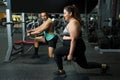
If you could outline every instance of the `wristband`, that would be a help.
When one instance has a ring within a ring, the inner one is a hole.
[[[31,32],[29,32],[29,37],[31,34]]]
[[[30,31],[30,35],[33,35],[31,33]]]

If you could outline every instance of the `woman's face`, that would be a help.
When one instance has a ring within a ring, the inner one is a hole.
[[[70,21],[69,20],[71,17],[71,13],[69,13],[65,8],[63,12],[64,14],[64,18],[66,21]]]

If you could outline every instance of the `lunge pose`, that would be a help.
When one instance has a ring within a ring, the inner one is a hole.
[[[63,11],[64,13],[64,17],[65,19],[68,23],[63,31],[63,46],[62,46],[58,48],[56,48],[55,53],[55,60],[57,65],[58,71],[54,73],[55,75],[62,76],[66,76],[65,71],[63,68],[63,64],[62,57],[67,56],[67,60],[69,61],[73,60],[74,61],[80,66],[83,68],[88,69],[98,68],[102,69],[103,73],[104,72],[108,69],[108,65],[106,64],[102,64],[94,62],[87,62],[86,56],[85,55],[86,47],[84,42],[82,38],[82,33],[81,31],[82,27],[80,23],[81,22],[80,19],[80,14],[76,6],[66,6]]]

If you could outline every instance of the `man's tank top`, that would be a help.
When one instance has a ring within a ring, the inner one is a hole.
[[[45,37],[47,41],[49,41],[54,38],[56,34],[55,33],[55,32],[51,34],[46,32],[45,30],[44,32],[43,32]]]
[[[55,30],[54,33],[47,33],[45,30],[43,33],[47,41],[49,41],[54,38],[56,34],[55,35]],[[52,21],[49,17],[48,20],[51,20]],[[45,22],[44,20],[43,23]]]

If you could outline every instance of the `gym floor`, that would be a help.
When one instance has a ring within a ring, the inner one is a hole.
[[[22,55],[21,55],[22,53],[17,54],[13,56],[12,55],[9,63],[5,63],[4,61],[7,50],[7,35],[6,28],[2,26],[0,26],[0,80],[120,80],[120,54],[118,53],[105,53],[101,54],[97,51],[94,50],[94,45],[89,43],[88,42],[84,37],[84,39],[86,43],[87,48],[86,52],[87,60],[90,61],[95,61],[101,63],[106,63],[110,65],[110,70],[105,74],[99,73],[102,71],[99,69],[84,69],[79,66],[75,63],[74,62],[68,63],[65,60],[64,63],[64,69],[66,70],[67,76],[66,78],[62,78],[54,76],[53,73],[53,72],[57,70],[56,64],[55,64],[54,60],[49,59],[48,55],[47,54],[47,46],[45,45],[40,46],[39,50],[39,54],[40,58],[36,59],[32,59],[30,58],[32,55],[34,51],[33,47],[29,52]],[[21,38],[18,36],[21,36],[21,32],[16,32],[14,36],[14,40]],[[60,40],[57,45],[58,48],[61,44]],[[26,45],[26,48],[28,48],[32,46],[33,45]]]

